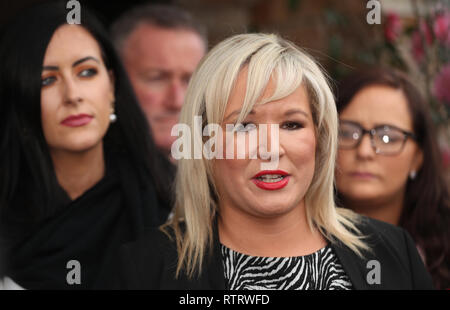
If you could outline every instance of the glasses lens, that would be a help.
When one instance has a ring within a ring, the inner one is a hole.
[[[340,124],[339,131],[339,147],[346,148],[351,148],[357,145],[362,133],[361,128],[355,124],[345,122],[341,122]]]
[[[388,126],[384,126],[380,128],[377,128],[374,138],[374,142],[375,146],[379,153],[386,154],[394,154],[400,152],[403,146],[405,140],[405,136],[403,132],[397,129]]]

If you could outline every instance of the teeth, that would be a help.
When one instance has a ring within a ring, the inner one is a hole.
[[[276,174],[265,174],[267,175],[262,175],[259,177],[264,178],[273,179],[283,177],[282,175]]]
[[[271,183],[273,183],[281,181],[284,177],[285,176],[279,175],[265,175],[258,177],[258,179],[264,182]]]

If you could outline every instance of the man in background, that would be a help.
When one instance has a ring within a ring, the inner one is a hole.
[[[121,57],[141,107],[149,122],[154,140],[159,149],[170,158],[171,145],[179,137],[171,136],[171,129],[178,121],[188,83],[197,65],[206,52],[207,48],[206,30],[187,12],[173,6],[155,5],[148,5],[134,8],[119,18],[112,26],[112,36],[116,47]]]

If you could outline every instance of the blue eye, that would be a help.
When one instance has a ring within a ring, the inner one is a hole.
[[[56,79],[56,78],[52,76],[53,77],[48,77],[41,80],[41,86],[47,86],[52,84]]]

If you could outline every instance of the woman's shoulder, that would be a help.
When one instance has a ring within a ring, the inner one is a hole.
[[[389,254],[398,258],[405,265],[406,265],[412,252],[416,252],[416,247],[413,240],[407,231],[400,227],[378,220],[364,216],[360,216],[359,220],[356,226],[359,229],[364,241],[376,255],[385,255]]]
[[[432,289],[431,278],[422,261],[412,238],[403,228],[384,222],[363,216],[359,216],[356,226],[360,232],[362,239],[369,248],[369,250],[363,252],[363,257],[357,257],[355,254],[347,255],[350,251],[341,247],[337,247],[338,253],[341,257],[342,262],[348,269],[353,276],[364,274],[363,281],[359,283],[360,288],[368,289],[376,287],[386,289]],[[380,270],[380,283],[371,283],[367,278],[371,273],[372,270]]]
[[[138,239],[122,246],[119,252],[117,265],[118,275],[118,279],[117,288],[124,289],[160,289],[163,287],[172,288],[171,285],[176,285],[175,277],[178,260],[178,254],[174,230],[169,225],[163,228],[150,228],[143,232]]]
[[[378,220],[364,216],[360,215],[359,220],[356,224],[357,228],[361,231],[362,234],[368,238],[373,241],[379,240],[383,240],[384,242],[388,242],[393,244],[400,245],[405,243],[405,235],[407,232],[402,228],[398,226],[393,225],[389,223]]]
[[[121,247],[121,253],[127,253],[132,255],[133,259],[147,262],[166,259],[167,257],[176,255],[176,244],[175,233],[172,227],[168,226],[163,227],[157,227],[147,228],[140,236],[137,240],[127,243]]]

